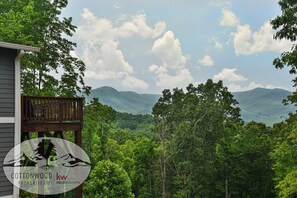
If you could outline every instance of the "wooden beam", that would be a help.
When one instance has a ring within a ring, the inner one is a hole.
[[[30,132],[47,131],[76,131],[81,130],[81,123],[23,123],[22,126],[22,131],[25,132]]]
[[[44,198],[44,195],[43,194],[39,194],[39,193],[43,193],[44,191],[44,187],[42,186],[38,186],[38,198]],[[44,133],[43,132],[39,132],[38,134],[38,138],[43,138],[44,137]],[[44,153],[44,148],[42,145],[42,151],[40,152]]]
[[[82,148],[82,133],[79,129],[79,131],[75,131],[75,142],[78,146]],[[75,198],[82,198],[83,187],[82,183],[81,185],[77,187],[75,191],[76,191],[76,195]],[[78,154],[78,156],[82,155],[80,154],[82,153]],[[76,173],[79,174],[81,173]]]

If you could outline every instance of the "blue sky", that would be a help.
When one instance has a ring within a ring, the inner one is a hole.
[[[273,59],[279,56],[281,52],[290,49],[292,42],[273,40],[274,33],[268,21],[281,13],[276,0],[174,0],[123,0],[119,1],[85,0],[83,1],[69,1],[68,7],[63,11],[63,15],[73,17],[73,22],[78,28],[72,40],[77,41],[78,46],[73,53],[84,61],[87,66],[85,82],[93,88],[104,86],[111,86],[120,90],[130,90],[142,93],[160,93],[164,88],[185,87],[190,83],[201,83],[210,78],[214,80],[223,80],[225,85],[232,91],[243,91],[259,87],[292,89],[291,77],[288,73],[288,69],[276,70],[272,64]]]

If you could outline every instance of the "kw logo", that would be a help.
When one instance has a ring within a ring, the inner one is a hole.
[[[57,172],[56,175],[56,180],[66,180],[68,176],[69,175],[59,175]]]

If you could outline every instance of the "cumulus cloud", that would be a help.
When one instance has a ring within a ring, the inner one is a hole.
[[[252,31],[250,26],[246,24],[247,25],[238,25],[237,27],[237,31],[232,33],[231,36],[233,40],[235,52],[237,55],[242,54],[246,54],[246,55],[269,51],[282,52],[286,50],[291,49],[290,48],[292,44],[290,41],[284,40],[277,40],[273,39],[273,34],[274,36],[275,32],[272,28],[271,24],[267,20],[260,28],[259,30],[254,32]]]
[[[251,29],[250,25],[246,24],[241,24],[237,16],[232,12],[226,9],[222,9],[222,16],[220,22],[220,26],[225,26],[236,27],[236,31],[231,33],[231,37],[234,46],[235,54],[239,55],[242,54],[247,55],[271,51],[278,52],[282,52],[287,50],[291,48],[292,42],[285,40],[276,40],[272,37],[275,33],[275,29],[274,31],[269,21],[264,22],[264,23],[258,30],[254,31]]]
[[[157,74],[167,73],[169,71],[163,66],[159,66],[154,64],[149,67],[149,71]]]
[[[202,64],[204,66],[213,66],[214,65],[214,61],[212,59],[209,55],[205,55],[203,58],[198,61],[198,63]]]
[[[239,81],[246,81],[247,79],[243,76],[239,74],[236,73],[237,69],[235,68],[223,68],[223,70],[217,74],[216,73],[213,77],[214,80],[225,80],[230,82]]]
[[[192,75],[191,75],[190,71],[186,68],[176,71],[176,73],[172,75],[168,73],[160,73],[157,75],[157,79],[156,86],[162,88],[168,88],[183,87],[187,85],[193,81]]]
[[[114,79],[114,80],[123,78],[126,75],[128,75],[124,72],[107,71],[96,72],[88,69],[85,72],[85,77],[88,78],[92,79],[101,80]]]
[[[163,65],[167,68],[176,69],[182,68],[187,60],[187,59],[182,53],[181,47],[180,45],[180,41],[174,37],[174,33],[170,31],[167,31],[162,38],[156,40],[152,48],[152,52],[161,60]]]
[[[119,26],[115,27],[114,23],[110,20],[105,18],[98,18],[88,9],[86,7],[81,15],[82,17],[82,25],[78,26],[77,33],[80,37],[84,37],[96,39],[96,41],[104,41],[108,39],[113,39],[111,40],[122,38],[128,38],[135,35],[138,35],[144,38],[156,38],[160,36],[165,32],[166,28],[166,23],[162,21],[156,23],[153,28],[147,25],[146,16],[145,14],[139,14],[126,19],[126,17],[121,20],[121,24]]]
[[[142,80],[136,78],[132,76],[128,76],[128,74],[122,81],[122,85],[127,88],[132,89],[146,89],[150,86],[147,83]]]
[[[239,20],[235,14],[229,10],[225,9],[223,9],[222,12],[223,16],[221,17],[220,24],[222,26],[228,26],[233,27],[238,25],[239,24]]]
[[[227,86],[229,90],[229,91],[234,92],[246,91],[251,90],[256,88],[260,88],[275,89],[275,88],[286,89],[285,87],[272,85],[272,84],[265,85],[258,83],[257,83],[254,81],[250,82],[247,86],[243,86],[235,84],[230,84]]]
[[[155,39],[165,34],[166,26],[165,22],[159,21],[153,27],[147,26],[146,16],[143,14],[132,16],[128,18],[123,18],[116,23],[106,18],[98,18],[88,9],[84,9],[81,15],[82,19],[81,25],[77,29],[77,34],[78,39],[82,40],[84,44],[82,47],[82,57],[81,57],[86,64],[87,68],[86,74],[86,78],[90,78],[100,80],[115,79],[127,88],[133,88],[144,89],[148,88],[148,84],[141,80],[135,77],[134,68],[125,58],[124,54],[119,48],[120,39],[127,39],[133,36],[138,36],[144,39]]]
[[[152,50],[153,54],[161,61],[161,65],[154,64],[149,67],[149,71],[154,74],[155,74],[156,86],[160,88],[167,88],[182,87],[188,84],[194,80],[189,70],[185,66],[186,61],[187,63],[187,58],[183,53],[181,48],[179,39],[175,38],[174,32],[167,31],[162,38],[156,40],[153,45]]]
[[[237,92],[250,90],[254,89],[258,87],[265,87],[261,84],[257,83],[253,81],[254,82],[250,82],[247,86],[243,86],[236,84],[232,84],[234,83],[227,85],[227,86],[229,90],[229,91],[233,92]]]
[[[155,24],[154,28],[152,28],[148,26],[146,20],[146,16],[143,14],[139,14],[141,15],[137,15],[130,18],[132,19],[129,21],[124,22],[119,28],[117,28],[118,35],[116,36],[127,38],[125,37],[130,37],[134,35],[139,35],[144,38],[156,38],[163,34],[166,29],[166,23],[162,21],[159,22]]]

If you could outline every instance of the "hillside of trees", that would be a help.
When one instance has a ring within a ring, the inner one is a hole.
[[[252,122],[245,124],[240,118],[240,109],[235,107],[236,101],[221,81],[217,83],[210,80],[197,86],[190,84],[185,91],[181,89],[164,90],[162,96],[153,108],[153,117],[148,115],[137,115],[118,113],[110,107],[95,100],[85,107],[84,149],[89,153],[95,170],[103,170],[106,165],[119,167],[118,171],[127,176],[124,182],[119,176],[111,175],[101,175],[98,171],[96,176],[93,171],[85,186],[86,197],[105,197],[101,194],[103,189],[108,188],[111,192],[119,186],[126,185],[127,197],[133,196],[138,197],[270,197],[276,197],[275,185],[276,171],[282,169],[278,166],[282,163],[278,156],[282,151],[277,150],[276,145],[282,144],[285,123],[279,124],[272,127],[268,127],[261,123]],[[119,179],[110,181],[109,177],[116,177]]]
[[[83,195],[87,198],[116,198],[121,197],[154,198],[184,198],[189,197],[214,198],[218,197],[265,198],[277,197],[286,198],[297,198],[297,115],[295,111],[284,121],[269,127],[262,123],[252,122],[244,123],[240,116],[241,112],[234,97],[224,85],[222,81],[216,82],[209,80],[199,85],[189,84],[186,89],[176,88],[172,90],[165,89],[161,96],[152,109],[152,115],[134,115],[116,112],[112,107],[103,104],[95,99],[84,105],[83,147],[91,159],[92,169],[88,179],[84,183]],[[38,46],[42,51],[38,54],[27,53],[22,60],[22,93],[30,95],[57,96],[74,97],[84,92],[88,94],[91,88],[85,85],[84,79],[85,63],[70,54],[76,44],[66,39],[72,36],[76,29],[71,18],[61,18],[60,14],[67,5],[67,0],[12,0],[0,2],[0,40],[3,41]],[[280,0],[279,4],[283,13],[270,22],[277,31],[275,39],[287,39],[296,43],[297,33],[297,2],[290,0]],[[297,87],[297,46],[293,45],[290,51],[284,52],[272,62],[276,68],[281,69],[288,66],[290,73],[294,75],[293,86]],[[296,91],[285,101],[296,105],[297,101]],[[70,192],[55,197],[74,197]],[[58,71],[62,72],[60,78],[51,74]],[[22,197],[33,197],[23,192]],[[73,140],[73,133],[68,138]]]

